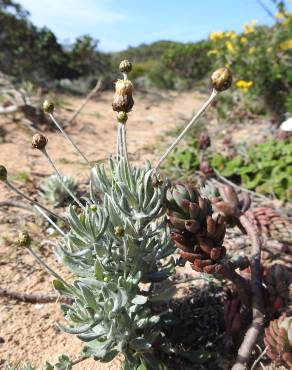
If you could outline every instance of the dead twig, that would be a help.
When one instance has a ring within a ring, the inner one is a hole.
[[[82,103],[75,111],[66,123],[67,125],[73,122],[77,116],[84,108],[90,99],[97,93],[101,86],[102,80],[100,79],[99,78],[95,86],[88,94],[85,99]]]
[[[10,200],[6,200],[8,201],[4,201],[0,202],[0,207],[12,207],[21,208],[29,211],[34,212],[33,207],[22,202]]]
[[[239,349],[235,364],[233,365],[232,370],[245,370],[247,367],[247,363],[251,355],[253,348],[256,343],[258,336],[262,329],[264,324],[264,301],[262,288],[261,269],[261,240],[254,225],[249,220],[246,215],[242,214],[239,218],[239,220],[245,229],[252,243],[252,250],[250,258],[251,278],[252,306],[253,320],[245,335],[244,339]]]
[[[255,369],[257,365],[264,356],[266,353],[268,349],[268,347],[266,347],[261,353],[259,356],[254,362],[250,370],[254,370]]]
[[[58,302],[65,303],[70,303],[73,301],[67,298],[63,298],[57,295],[47,295],[35,294],[23,293],[12,291],[11,291],[7,289],[0,288],[0,296],[19,301],[33,304],[44,303],[54,303]]]

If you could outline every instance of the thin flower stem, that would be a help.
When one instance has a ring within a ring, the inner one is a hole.
[[[123,124],[121,123],[118,124],[117,141],[117,154],[120,159],[122,156],[123,151],[122,134],[122,128]]]
[[[63,135],[72,145],[75,149],[81,156],[90,167],[91,167],[89,160],[86,157],[77,146],[73,141],[70,136],[66,133],[56,119],[52,113],[49,113],[49,115],[53,122]]]
[[[122,124],[121,131],[121,139],[123,151],[122,156],[125,157],[127,164],[128,162],[128,155],[127,148],[126,133],[126,129],[125,124]]]
[[[32,204],[37,206],[44,210],[44,211],[48,213],[54,217],[59,219],[65,223],[67,224],[66,220],[60,216],[51,211],[42,205],[38,202],[29,197],[22,192],[13,185],[7,180],[6,179],[5,183],[10,190],[11,190],[18,195],[22,197],[28,201]]]
[[[161,165],[162,163],[182,139],[191,127],[200,117],[205,111],[215,98],[219,92],[214,89],[208,99],[187,125],[180,134],[171,145],[160,159],[157,164],[155,168],[155,171],[157,171]]]
[[[42,260],[33,250],[29,245],[28,249],[31,255],[47,270],[50,274],[51,275],[62,282],[66,287],[67,285],[67,284],[63,278],[54,271],[51,267],[47,265],[47,263]]]
[[[63,237],[67,236],[65,234],[53,220],[49,217],[48,216],[41,208],[35,205],[34,208],[50,223]]]
[[[78,199],[71,191],[66,185],[64,181],[62,176],[54,164],[45,148],[44,149],[40,151],[43,153],[52,167],[56,173],[61,183],[65,189],[75,202],[79,205],[81,209],[85,210],[85,208],[82,204]]]

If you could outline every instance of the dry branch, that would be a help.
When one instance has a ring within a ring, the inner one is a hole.
[[[100,79],[99,78],[95,86],[88,94],[85,99],[82,103],[75,111],[70,118],[67,123],[68,124],[72,123],[74,120],[80,113],[84,108],[90,99],[97,93],[101,86],[102,80]]]
[[[71,300],[67,298],[68,299],[64,298],[57,296],[59,295],[49,295],[35,294],[23,293],[12,291],[11,291],[7,289],[0,288],[0,296],[19,301],[33,304],[44,303],[54,303],[58,302],[65,303],[71,303]]]
[[[33,207],[30,206],[22,202],[10,200],[6,201],[4,201],[0,202],[0,207],[13,207],[20,208],[33,212]]]

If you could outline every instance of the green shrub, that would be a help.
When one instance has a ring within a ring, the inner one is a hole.
[[[210,40],[212,44],[212,49],[208,54],[214,57],[215,62],[217,66],[225,65],[231,68],[235,77],[235,86],[243,92],[252,96],[261,96],[265,99],[267,107],[273,112],[283,113],[285,109],[285,105],[292,83],[291,63],[292,49],[292,41],[291,37],[292,17],[291,13],[284,12],[280,21],[271,27],[263,27],[257,26],[255,21],[245,25],[243,33],[237,35],[234,31],[224,32],[214,32],[210,34]]]
[[[235,181],[239,181],[245,188],[257,191],[261,193],[274,195],[279,198],[288,201],[292,201],[292,142],[288,141],[282,141],[270,140],[265,143],[254,146],[247,150],[246,156],[238,155],[231,159],[224,156],[218,153],[214,155],[211,161],[213,167],[220,171],[222,175]]]

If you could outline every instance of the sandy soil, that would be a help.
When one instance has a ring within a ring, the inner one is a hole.
[[[82,344],[73,336],[60,332],[56,324],[62,320],[58,303],[48,304],[28,304],[0,298],[0,368],[4,369],[9,362],[14,361],[31,362],[38,370],[46,360],[53,363],[57,360],[58,355],[64,353],[77,359]],[[52,293],[51,280],[47,273],[24,251],[15,248],[15,241],[20,230],[26,228],[38,240],[42,240],[42,245],[38,253],[62,274],[67,274],[57,264],[52,254],[49,239],[53,240],[44,229],[41,220],[28,212],[11,207],[8,211],[0,208],[0,271],[1,287],[21,292],[32,293]],[[154,161],[170,139],[168,132],[187,121],[197,107],[201,104],[204,97],[197,93],[169,93],[158,95],[145,95],[137,94],[135,98],[136,103],[127,125],[130,157],[136,162],[141,162],[147,159]],[[31,132],[1,116],[0,123],[7,130],[6,141],[0,145],[0,162],[7,167],[10,176],[21,189],[35,196],[37,187],[43,177],[51,174],[51,170],[41,153],[32,149],[30,145]],[[115,150],[116,128],[115,114],[111,108],[112,93],[103,93],[100,97],[90,102],[74,123],[66,130],[90,160],[103,160]],[[48,132],[49,143],[47,148],[61,172],[86,181],[88,174],[87,168],[61,135],[55,132]],[[66,109],[57,109],[57,115],[64,119],[68,118],[80,103],[81,98],[62,96],[62,100]],[[110,364],[99,364],[88,361],[78,365],[73,369],[109,369],[116,370],[120,368],[121,359],[117,358]],[[8,199],[20,200],[0,183],[0,201]]]

